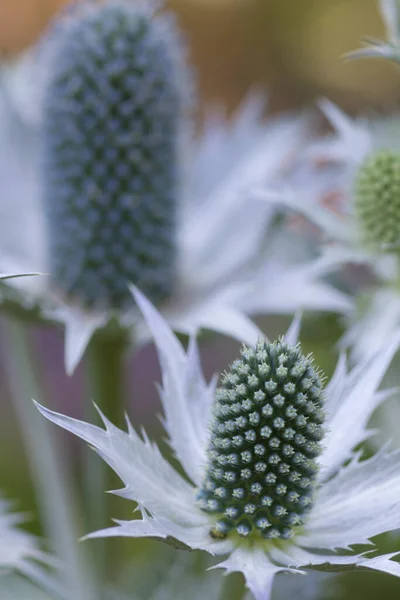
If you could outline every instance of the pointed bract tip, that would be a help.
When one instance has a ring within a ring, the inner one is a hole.
[[[302,311],[297,311],[284,337],[285,340],[288,345],[295,346],[298,341],[300,332],[303,313]]]
[[[52,417],[58,414],[56,412],[49,409],[42,405],[34,399],[32,397],[32,401],[39,412],[48,420],[52,422],[55,422]]]
[[[131,284],[128,286],[137,304],[141,310],[142,314],[144,312],[144,308],[150,304],[146,297],[139,289],[135,284]]]
[[[45,412],[47,409],[41,405],[41,404],[34,399],[33,398],[31,399],[35,406],[38,410],[40,412],[44,415],[45,415]]]
[[[152,336],[157,346],[163,345],[161,341],[167,339],[172,343],[177,351],[179,351],[180,346],[178,341],[164,317],[156,307],[152,303],[135,285],[132,284],[129,286],[139,309],[146,323],[152,334]]]

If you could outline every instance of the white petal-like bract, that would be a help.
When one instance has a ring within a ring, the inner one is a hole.
[[[399,565],[391,559],[396,555],[385,555],[371,559],[362,554],[342,554],[356,544],[368,544],[375,535],[400,528],[400,452],[386,449],[365,461],[355,448],[370,435],[367,425],[371,412],[393,392],[377,389],[400,343],[400,334],[396,332],[386,346],[348,372],[345,356],[341,356],[336,370],[326,389],[327,434],[325,448],[320,457],[321,471],[310,512],[305,514],[303,527],[293,530],[293,537],[276,544],[274,539],[259,539],[253,544],[251,539],[214,535],[212,515],[201,510],[197,498],[199,489],[204,483],[215,381],[207,384],[201,370],[197,347],[193,339],[186,352],[163,317],[138,290],[134,289],[136,300],[151,331],[159,354],[162,371],[161,399],[165,410],[165,423],[170,443],[189,479],[180,476],[144,434],[141,439],[127,419],[127,432],[119,430],[101,414],[105,430],[53,412],[43,407],[38,407],[45,417],[88,442],[123,480],[125,487],[116,493],[127,499],[138,502],[141,518],[128,521],[116,521],[114,527],[91,533],[90,538],[118,536],[157,538],[179,548],[202,549],[216,555],[229,555],[215,567],[231,572],[237,571],[244,574],[247,586],[256,600],[270,600],[274,577],[282,572],[304,573],[304,568],[316,566],[321,570],[364,568],[383,571],[400,577]],[[299,331],[299,318],[295,318],[287,334],[287,341],[296,345]]]

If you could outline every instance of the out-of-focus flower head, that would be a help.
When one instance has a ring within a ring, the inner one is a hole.
[[[115,317],[124,325],[134,325],[136,344],[149,337],[126,286],[133,281],[154,301],[175,329],[189,334],[202,327],[214,329],[248,342],[254,341],[259,332],[245,315],[255,313],[289,313],[299,309],[346,311],[350,307],[346,297],[319,280],[328,270],[318,262],[299,260],[289,238],[274,231],[274,209],[248,195],[250,186],[276,182],[289,173],[310,128],[307,116],[289,115],[265,123],[262,118],[264,101],[252,93],[229,123],[216,112],[208,115],[201,135],[192,137],[193,78],[185,63],[185,44],[171,15],[157,11],[158,3],[132,3],[122,0],[86,1],[77,3],[59,17],[37,53],[29,57],[31,74],[39,71],[35,87],[36,109],[27,110],[21,98],[27,91],[26,75],[7,77],[8,109],[13,108],[15,128],[25,121],[26,130],[31,130],[32,149],[7,146],[3,159],[5,199],[9,188],[15,211],[6,218],[10,245],[0,245],[0,265],[30,265],[50,275],[31,288],[20,284],[24,306],[66,324],[66,362],[68,371],[73,371],[94,331]],[[27,235],[22,235],[20,216],[27,205]],[[20,151],[26,152],[26,175],[18,169]],[[18,300],[7,291],[8,304]]]
[[[264,337],[254,346],[243,346],[241,356],[232,364],[216,391],[216,379],[207,384],[202,375],[197,348],[193,339],[186,353],[160,313],[136,290],[136,299],[153,333],[161,364],[163,386],[161,392],[170,444],[185,473],[181,475],[165,460],[144,433],[141,439],[127,419],[127,432],[119,430],[101,414],[105,430],[40,407],[41,412],[50,420],[87,441],[116,472],[126,486],[116,494],[138,503],[141,518],[129,521],[117,521],[114,527],[93,533],[91,537],[113,536],[158,538],[181,547],[205,550],[215,555],[229,555],[217,568],[243,573],[248,587],[257,600],[269,600],[275,576],[280,572],[303,573],[303,568],[327,569],[360,568],[377,570],[400,576],[399,564],[391,560],[393,553],[371,557],[352,551],[352,546],[370,544],[370,538],[398,527],[400,479],[400,453],[386,448],[366,461],[355,448],[371,435],[367,423],[371,414],[394,390],[377,392],[383,376],[400,344],[400,332],[395,333],[384,347],[375,347],[368,358],[348,372],[345,356],[340,357],[335,374],[325,388],[323,379],[310,356],[304,356],[298,343],[299,323],[296,319],[285,336],[272,344]]]
[[[400,238],[397,185],[400,180],[400,148],[399,143],[400,117],[353,119],[342,112],[337,106],[326,100],[320,104],[335,132],[312,145],[304,163],[303,181],[300,186],[256,191],[257,198],[263,197],[268,202],[277,203],[303,215],[322,232],[321,260],[331,265],[359,264],[367,268],[369,275],[368,292],[362,295],[359,303],[355,300],[356,310],[351,314],[349,327],[343,339],[343,344],[353,347],[355,358],[363,357],[375,343],[383,344],[393,329],[400,325],[399,264]]]

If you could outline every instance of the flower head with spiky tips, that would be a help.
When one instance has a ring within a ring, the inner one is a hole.
[[[365,243],[374,250],[381,252],[398,252],[400,248],[400,153],[386,150],[372,155],[363,163],[356,179],[354,210]]]
[[[342,341],[344,347],[351,347],[357,360],[366,355],[374,344],[382,345],[394,329],[400,325],[399,266],[400,230],[399,190],[400,174],[400,115],[374,119],[350,118],[331,102],[324,100],[320,106],[335,132],[312,143],[301,168],[303,184],[290,189],[272,190],[259,190],[258,196],[275,205],[282,205],[303,215],[323,233],[324,239],[320,248],[323,262],[338,270],[347,264],[362,265],[369,276],[367,292],[360,303],[361,310],[354,299],[354,310],[350,312],[349,327]]]
[[[27,85],[7,86],[8,104],[15,108],[13,119],[6,110],[7,128],[29,122],[32,144],[24,174],[16,180],[20,158],[17,152],[0,153],[0,171],[10,175],[1,181],[11,184],[9,206],[15,207],[15,225],[7,212],[8,236],[21,255],[0,246],[0,265],[51,273],[34,287],[21,284],[21,293],[11,295],[12,302],[40,308],[40,315],[66,324],[66,365],[69,373],[75,368],[95,330],[116,319],[125,328],[133,327],[135,345],[149,338],[149,333],[126,288],[129,283],[137,284],[152,299],[175,329],[188,334],[201,328],[212,329],[253,344],[260,332],[246,315],[268,313],[291,313],[299,309],[346,311],[351,307],[346,296],[320,281],[327,272],[325,266],[293,251],[287,237],[275,230],[273,211],[263,202],[249,197],[250,186],[288,176],[297,162],[297,153],[309,131],[309,120],[298,115],[280,118],[263,127],[264,99],[252,92],[229,123],[217,112],[207,113],[203,130],[197,139],[190,140],[193,78],[186,65],[185,48],[178,28],[154,1],[133,3],[128,0],[83,0],[59,18],[40,48],[37,63],[27,70],[35,77],[38,107],[27,115],[16,91]],[[28,186],[33,193],[27,228],[35,234],[22,239],[20,215],[29,194],[20,192],[27,172],[35,176]],[[44,205],[47,227],[42,224]],[[296,295],[287,292],[296,287]],[[0,95],[0,128],[2,111]]]
[[[181,58],[179,33],[173,23],[164,18],[155,18],[151,10],[127,6],[126,2],[106,2],[100,7],[90,3],[80,3],[52,32],[56,39],[44,102],[43,151],[43,187],[49,234],[50,270],[54,285],[69,298],[88,308],[124,309],[134,303],[127,284],[134,281],[158,305],[168,299],[173,289],[176,269],[176,225],[179,188],[179,158],[182,121],[188,102]]]
[[[243,537],[268,539],[290,539],[301,524],[311,507],[318,470],[317,456],[322,452],[320,442],[324,432],[322,425],[324,418],[321,379],[314,367],[310,357],[304,357],[299,346],[291,346],[280,340],[273,343],[259,342],[254,349],[244,346],[241,359],[236,361],[224,377],[222,386],[217,390],[208,455],[207,471],[199,493],[201,509],[216,517],[215,526],[210,532],[219,539],[235,533]]]
[[[364,554],[342,552],[383,532],[398,528],[400,481],[400,453],[384,450],[366,461],[353,449],[371,435],[366,426],[373,410],[393,392],[376,392],[383,376],[400,344],[400,332],[352,371],[348,372],[345,357],[340,358],[335,374],[325,388],[311,358],[303,355],[297,341],[299,324],[296,320],[284,338],[272,344],[263,338],[256,347],[244,347],[242,354],[225,376],[219,389],[215,391],[215,381],[207,385],[202,375],[196,346],[193,341],[186,353],[159,313],[139,292],[135,292],[137,301],[153,333],[162,366],[163,385],[161,396],[165,411],[165,422],[171,445],[187,476],[183,477],[167,462],[145,436],[142,440],[127,420],[128,432],[120,431],[101,414],[106,430],[38,407],[48,419],[87,441],[116,472],[126,485],[118,494],[139,504],[143,519],[117,522],[115,527],[97,532],[91,536],[154,537],[179,546],[205,550],[217,555],[229,555],[217,568],[242,572],[256,600],[269,600],[274,577],[281,571],[301,572],[300,568],[358,568],[373,569],[400,576],[399,564],[386,555],[369,558]]]

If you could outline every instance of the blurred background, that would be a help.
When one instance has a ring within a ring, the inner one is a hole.
[[[234,109],[249,89],[256,87],[268,90],[270,100],[270,110],[277,111],[312,105],[320,96],[326,96],[351,113],[385,112],[395,110],[400,93],[400,77],[395,67],[380,61],[345,62],[341,58],[345,52],[359,47],[363,35],[384,37],[376,0],[172,0],[167,4],[178,14],[181,25],[187,33],[192,62],[197,70],[203,108],[211,103],[221,103],[229,112]],[[84,366],[80,367],[71,379],[64,374],[62,332],[46,329],[32,328],[31,334],[36,338],[39,364],[46,373],[45,381],[49,405],[73,416],[82,416],[82,398],[85,393]],[[6,378],[3,374],[0,380],[0,485],[10,497],[18,498],[18,508],[29,511],[36,504],[21,440],[13,415]],[[66,2],[62,0],[1,0],[0,5],[0,51],[4,58],[15,56],[36,41],[51,17]],[[157,415],[159,408],[154,382],[160,378],[154,349],[146,347],[127,366],[129,412],[133,422],[143,424],[153,438],[160,438],[161,429]],[[341,576],[340,588],[325,586],[320,593],[321,598],[330,597],[347,599],[376,598],[378,594],[398,599],[400,592],[400,581],[390,577],[362,573]],[[304,338],[306,349],[315,351],[317,361],[330,375],[335,359],[334,345],[341,333],[340,324],[334,317],[307,318]],[[234,343],[218,338],[201,342],[206,374],[225,369],[238,348]],[[66,457],[78,468],[83,445],[57,430]],[[284,319],[266,319],[262,325],[271,337],[287,325]],[[130,550],[143,554],[156,551],[152,542],[125,543]],[[116,499],[116,516],[128,516],[126,504]],[[32,530],[39,532],[38,522],[32,522]],[[7,352],[7,340],[2,340],[3,352]]]
[[[232,109],[250,86],[265,85],[273,94],[274,106],[279,108],[298,105],[323,94],[353,110],[390,105],[397,100],[399,85],[391,67],[381,62],[364,62],[344,64],[340,57],[346,52],[357,47],[363,35],[382,36],[383,30],[378,14],[376,0],[257,0],[171,0],[166,4],[179,15],[181,24],[187,33],[192,53],[192,59],[198,70],[203,101],[221,100]],[[18,53],[36,40],[52,15],[65,4],[65,0],[4,0],[0,4],[0,49],[5,56]]]

